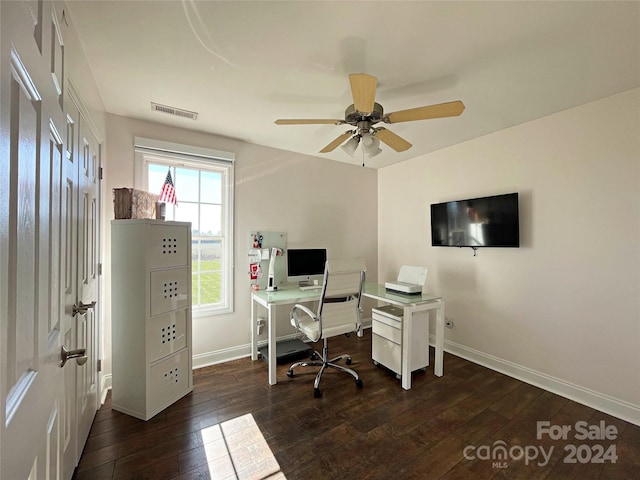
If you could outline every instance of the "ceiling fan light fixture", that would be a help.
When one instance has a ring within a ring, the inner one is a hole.
[[[370,157],[377,155],[383,151],[379,148],[380,140],[370,133],[365,133],[362,137],[362,148],[365,153]]]
[[[382,151],[382,149],[380,148],[376,148],[376,149],[369,151],[366,152],[368,156],[369,157],[373,157],[381,153]]]
[[[356,135],[354,135],[344,144],[340,148],[353,158],[359,142],[359,137]]]

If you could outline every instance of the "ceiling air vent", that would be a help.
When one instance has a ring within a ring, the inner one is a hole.
[[[151,102],[151,107],[153,111],[157,111],[177,116],[191,119],[196,120],[199,113],[172,107]]]

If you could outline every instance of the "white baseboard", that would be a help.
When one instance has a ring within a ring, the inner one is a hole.
[[[199,354],[193,356],[193,369],[201,368],[237,359],[246,357],[251,355],[251,345],[244,345],[241,346]]]
[[[103,405],[106,399],[107,393],[111,389],[112,385],[112,374],[108,373],[110,374],[105,374],[101,376],[100,387],[100,405]]]
[[[444,351],[468,360],[522,381],[559,395],[634,424],[640,426],[640,406],[636,405],[540,372],[531,369],[517,364],[450,341],[444,340]],[[435,337],[430,335],[430,345],[434,346]]]

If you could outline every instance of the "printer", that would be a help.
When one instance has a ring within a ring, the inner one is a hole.
[[[400,269],[398,276],[397,281],[393,281],[385,282],[385,289],[391,291],[404,294],[421,294],[423,285],[425,284],[427,276],[427,268],[423,267],[403,265]]]

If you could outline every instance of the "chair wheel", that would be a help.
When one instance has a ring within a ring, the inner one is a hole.
[[[287,376],[291,378],[293,378],[294,374],[293,370],[288,370],[287,372]]]
[[[310,359],[313,360],[317,360],[319,358],[317,354],[314,352],[310,355]]]
[[[356,386],[357,388],[361,388],[363,387],[363,383],[361,379],[357,379],[356,381],[355,379]]]
[[[313,391],[314,398],[320,398],[322,394],[319,388],[314,388],[314,393]]]
[[[349,365],[353,364],[352,363],[352,358],[350,357],[349,356],[346,360],[346,364]]]

